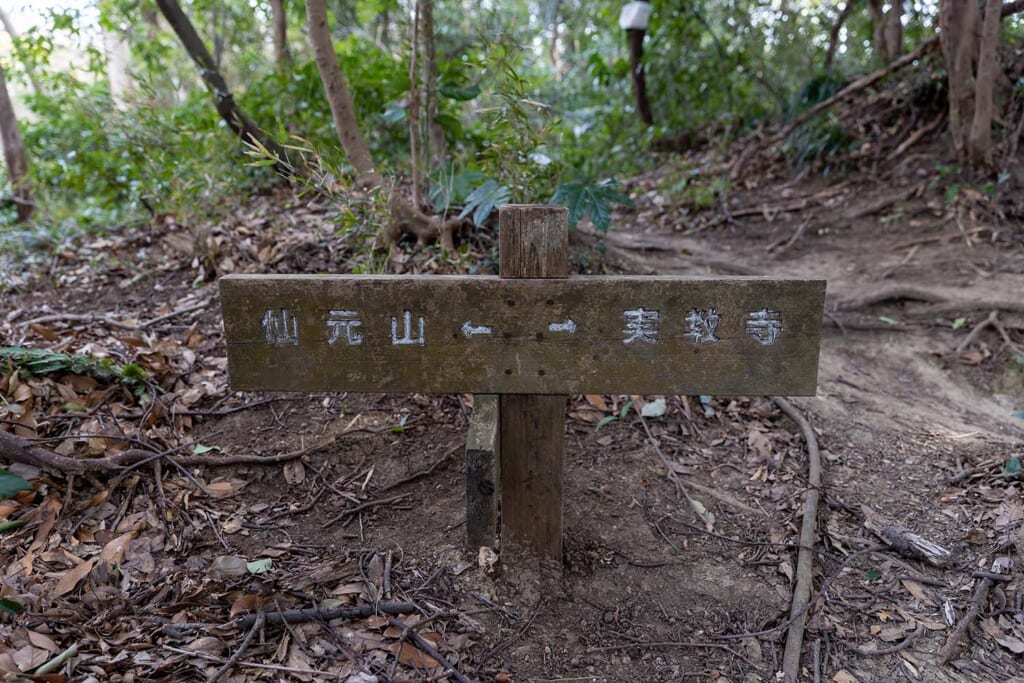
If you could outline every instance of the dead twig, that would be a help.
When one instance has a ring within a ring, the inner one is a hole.
[[[427,468],[417,472],[404,478],[386,485],[377,492],[382,493],[399,487],[403,485],[427,476],[431,474],[454,455],[462,450],[464,444],[457,444],[453,447],[450,447],[440,458]]]
[[[792,404],[780,397],[773,397],[773,402],[791,419],[798,425],[804,438],[808,454],[808,487],[804,502],[796,572],[790,618],[792,622],[788,630],[783,660],[784,680],[788,683],[795,683],[798,679],[800,668],[800,658],[813,580],[813,562],[818,508],[822,477],[822,468],[820,454],[815,434],[809,422]]]
[[[945,121],[946,112],[942,111],[929,123],[917,129],[892,152],[888,156],[886,161],[890,162],[902,155],[908,149],[915,144],[925,136],[937,129]]]
[[[333,517],[323,524],[323,528],[327,528],[348,517],[367,509],[396,502],[412,495],[411,493],[406,493],[383,499],[374,499],[345,510]]]
[[[112,319],[109,315],[62,313],[53,314],[42,316],[19,323],[19,327],[26,327],[35,324],[41,324],[53,322],[61,322],[96,323],[127,330],[140,331],[174,317],[198,311],[207,308],[209,301],[192,306],[177,310],[142,323],[125,323]]]
[[[477,683],[460,671],[426,639],[416,632],[413,628],[394,618],[389,618],[388,621],[391,626],[403,630],[399,641],[408,641],[420,650],[439,662],[452,677],[460,683]]]
[[[320,620],[327,621],[338,619],[349,619],[364,618],[378,614],[408,614],[416,611],[416,607],[412,603],[383,601],[372,605],[351,606],[328,609],[313,608],[278,611],[264,613],[266,625],[280,625],[284,623],[302,623]],[[251,628],[258,618],[260,614],[243,616],[236,621],[236,626],[241,629]]]
[[[845,648],[857,654],[864,656],[881,656],[895,653],[906,649],[916,639],[924,633],[926,629],[919,623],[915,630],[902,641],[892,646],[880,648],[858,646],[844,640],[839,640]]]
[[[960,641],[976,618],[987,599],[989,591],[993,585],[993,581],[988,578],[982,578],[977,585],[969,609],[959,621],[939,653],[938,661],[940,665],[945,665],[950,661]]]
[[[236,651],[225,661],[223,665],[207,678],[207,683],[215,683],[233,668],[248,648],[255,634],[261,630],[265,621],[265,614],[261,609],[256,615],[251,627]]]

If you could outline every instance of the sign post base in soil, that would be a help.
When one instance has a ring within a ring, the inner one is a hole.
[[[566,395],[507,394],[500,397],[499,409],[501,452],[501,536],[504,543],[521,542],[538,555],[558,560],[562,559],[563,463]],[[562,207],[532,206],[503,206],[499,214],[499,276],[504,279],[534,278],[539,279],[564,279],[568,277],[568,210]],[[513,309],[517,302],[510,300],[505,303]],[[544,331],[537,333],[542,342]]]
[[[811,395],[815,393],[825,282],[816,280],[738,277],[708,278],[613,276],[568,277],[567,212],[562,207],[506,206],[500,210],[500,276],[412,276],[278,275],[226,276],[220,283],[230,374],[235,390],[470,393],[478,395],[467,446],[467,536],[472,545],[524,544],[538,554],[559,560],[562,554],[563,444],[567,393],[758,395]]]

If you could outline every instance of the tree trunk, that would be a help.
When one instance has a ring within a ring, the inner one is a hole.
[[[886,61],[891,62],[903,55],[903,26],[902,22],[903,4],[903,0],[890,0],[890,6],[885,18],[885,25],[883,30],[886,53]]]
[[[556,82],[560,82],[564,76],[564,62],[561,55],[560,38],[561,0],[555,0],[552,10],[552,33],[549,51]]]
[[[847,0],[830,29],[828,45],[824,63],[824,67],[826,71],[831,71],[833,66],[835,55],[838,48],[839,33],[852,12],[855,4],[855,0]]]
[[[245,143],[254,147],[265,149],[277,160],[276,165],[279,171],[284,172],[292,170],[288,163],[286,152],[278,143],[257,128],[240,109],[236,103],[223,77],[216,67],[213,58],[188,18],[183,12],[176,0],[155,0],[159,9],[179,38],[189,55],[196,64],[202,78],[208,89],[214,97],[217,111],[228,126]]]
[[[287,16],[285,6],[285,0],[270,0],[272,18],[273,38],[275,61],[280,72],[287,73],[291,65],[291,56],[287,41]]]
[[[409,135],[412,193],[414,207],[420,207],[422,198],[421,191],[421,171],[419,161],[420,118],[421,108],[418,63],[420,47],[421,5],[420,0],[414,0],[409,75],[410,84],[409,91]]]
[[[28,173],[28,158],[10,97],[7,88],[4,71],[0,66],[0,142],[2,142],[7,171],[13,190],[13,200],[16,205],[18,222],[25,222],[32,216],[35,207],[32,198]]]
[[[991,165],[993,160],[991,134],[994,104],[994,85],[999,67],[997,61],[997,51],[1002,14],[1002,0],[986,0],[978,55],[977,72],[974,95],[975,108],[967,143],[967,155],[969,160],[976,165]]]
[[[867,7],[872,28],[872,48],[879,61],[887,60],[887,48],[885,38],[885,24],[884,15],[882,7],[882,0],[867,0]]]
[[[648,126],[653,124],[653,115],[647,94],[645,73],[642,61],[644,37],[646,33],[645,29],[627,29],[629,45],[630,64],[638,114],[643,123]]]
[[[306,0],[310,39],[314,50],[316,62],[331,110],[336,130],[342,145],[357,174],[357,184],[366,187],[378,185],[381,179],[365,141],[358,127],[348,84],[338,64],[327,20],[325,0]]]
[[[438,72],[433,7],[433,0],[422,0],[422,33],[421,42],[425,50],[425,57],[423,67],[424,103],[427,131],[427,148],[428,172],[433,173],[444,167],[446,155],[446,141],[444,129],[436,121],[439,111],[437,88]]]
[[[949,109],[949,127],[956,156],[962,162],[967,162],[967,139],[968,123],[973,119],[975,100],[974,68],[979,40],[980,18],[975,0],[940,0],[939,22],[942,47],[947,74]]]

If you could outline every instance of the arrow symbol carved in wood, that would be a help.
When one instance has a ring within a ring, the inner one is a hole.
[[[462,333],[468,338],[470,338],[475,335],[491,335],[493,330],[491,326],[482,325],[476,326],[472,325],[471,321],[466,321],[461,328]]]
[[[573,335],[577,328],[577,324],[570,318],[568,318],[563,322],[550,323],[548,327],[549,332],[555,333],[562,332]]]

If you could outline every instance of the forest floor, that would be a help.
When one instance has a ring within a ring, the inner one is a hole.
[[[142,386],[57,360],[31,375],[0,358],[0,425],[63,456],[86,457],[150,450],[156,459],[121,473],[64,475],[17,465],[35,489],[0,503],[0,517],[24,523],[0,533],[1,597],[23,610],[0,617],[0,670],[27,673],[75,645],[77,652],[45,680],[197,680],[211,678],[231,655],[241,655],[221,680],[455,681],[408,633],[417,631],[468,679],[484,681],[777,681],[789,619],[808,460],[800,430],[766,397],[572,396],[566,411],[565,566],[558,571],[489,565],[465,545],[463,453],[471,396],[233,393],[229,387],[215,277],[231,272],[350,272],[360,256],[334,234],[330,205],[282,194],[253,198],[216,225],[184,226],[169,217],[153,225],[97,237],[12,274],[0,292],[0,345],[85,353],[140,365],[150,377]],[[792,399],[818,434],[824,473],[801,681],[1024,681],[1024,505],[1019,461],[1024,457],[1024,229],[998,218],[995,199],[966,185],[951,197],[932,150],[907,154],[884,173],[856,172],[827,179],[776,174],[738,183],[719,204],[697,211],[665,191],[683,160],[631,181],[636,208],[616,215],[614,232],[602,237],[581,224],[572,241],[578,271],[695,275],[758,274],[828,280],[817,397]],[[414,603],[409,612],[263,626],[251,640],[237,618],[263,610],[371,605],[384,598]],[[493,263],[493,233],[475,234],[469,256],[452,265],[422,248],[392,261],[392,271],[486,273]],[[936,567],[884,546],[865,526],[866,514],[902,526],[949,551],[948,561]],[[972,604],[977,611],[946,665],[937,659]],[[695,504],[679,495],[655,449],[660,449]],[[638,408],[660,397],[667,406],[640,419]],[[143,408],[131,387],[157,396]],[[980,582],[992,589],[975,601]]]

